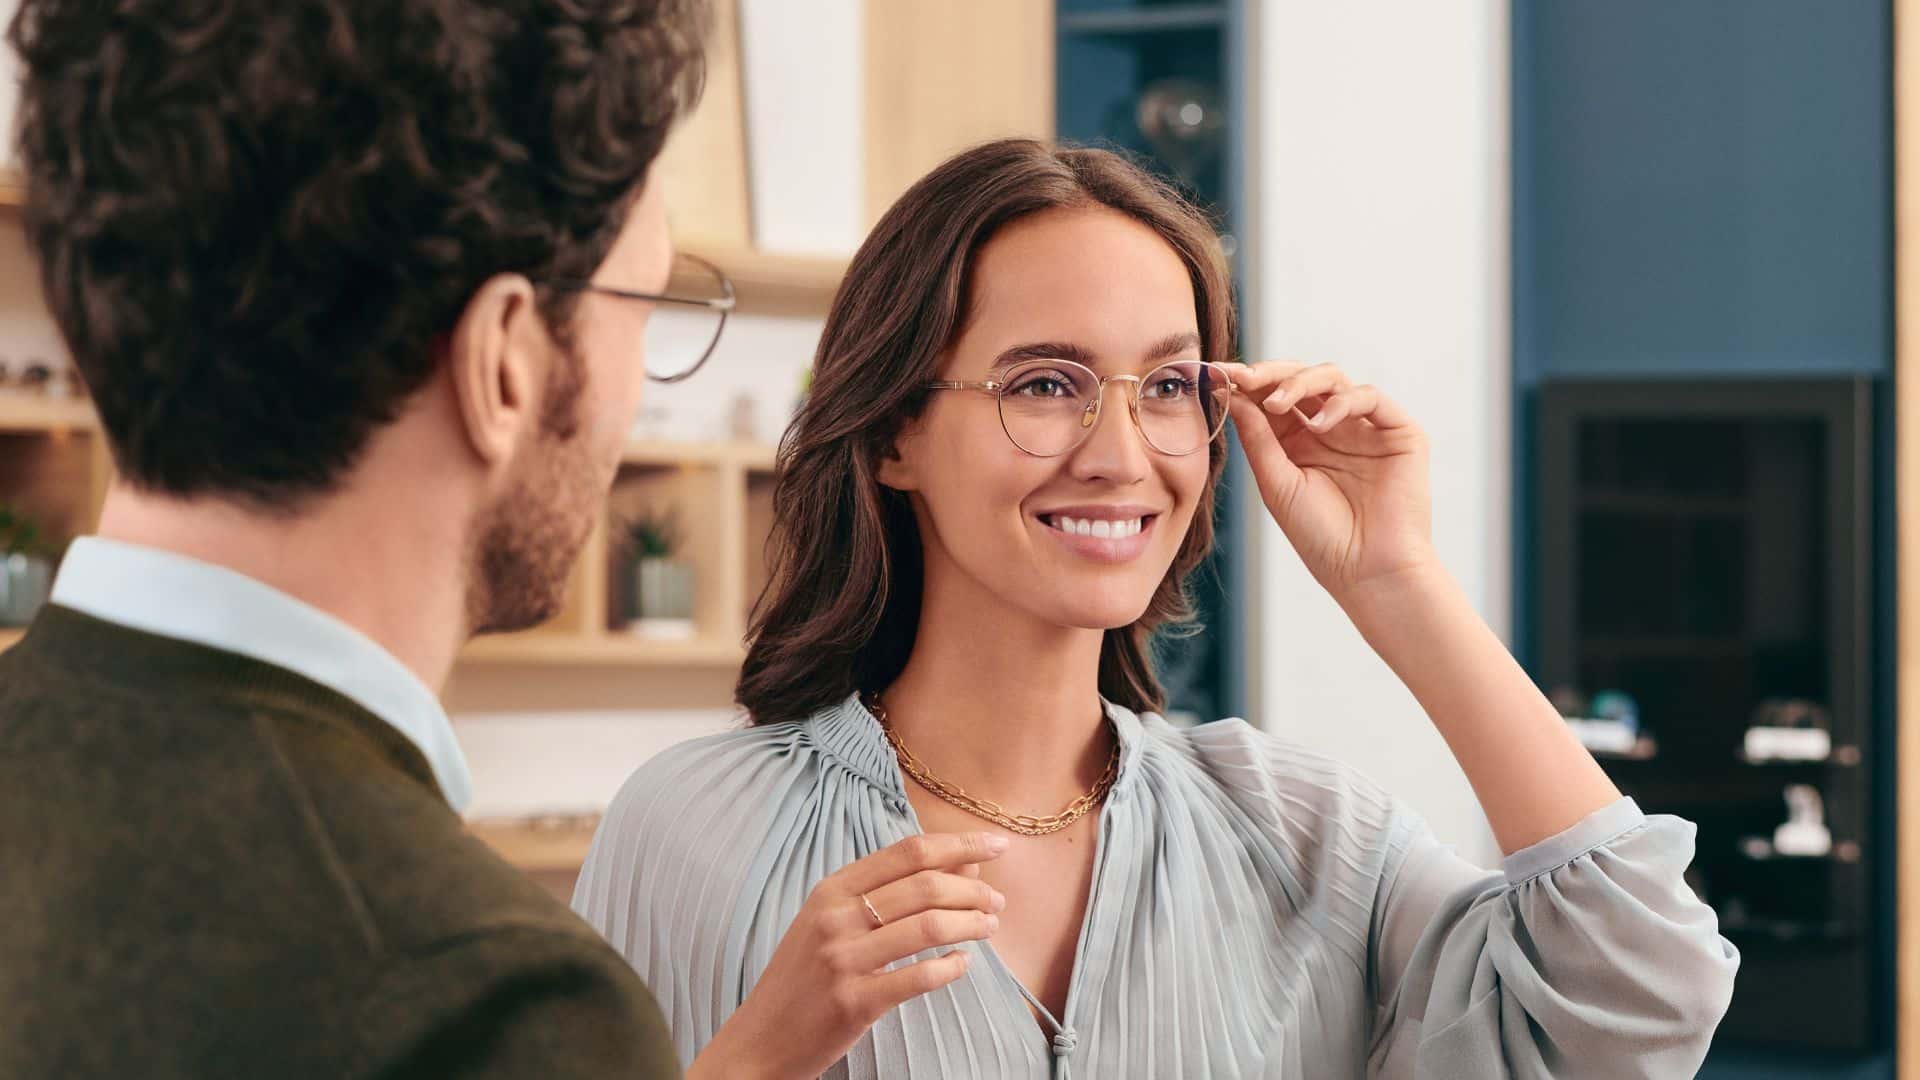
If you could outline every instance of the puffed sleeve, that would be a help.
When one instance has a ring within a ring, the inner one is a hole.
[[[1566,1078],[1675,1078],[1695,1075],[1731,996],[1739,952],[1719,934],[1716,916],[1687,886],[1682,875],[1693,857],[1695,827],[1676,816],[1644,815],[1630,799],[1621,799],[1557,835],[1510,855],[1499,874],[1475,868],[1444,847],[1410,813],[1399,820],[1405,839],[1376,899],[1372,953],[1377,1023],[1369,1055],[1370,1077],[1445,1080],[1467,1077]]]

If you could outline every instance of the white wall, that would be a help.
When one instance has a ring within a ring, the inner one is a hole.
[[[1257,106],[1252,170],[1257,276],[1247,297],[1257,356],[1337,362],[1359,380],[1377,384],[1414,412],[1433,438],[1434,535],[1442,555],[1483,614],[1504,634],[1508,623],[1508,178],[1506,0],[1448,0],[1439,3],[1335,4],[1317,0],[1271,0],[1259,6],[1250,66]],[[1355,765],[1417,806],[1441,837],[1488,865],[1499,853],[1463,775],[1417,705],[1304,571],[1276,527],[1262,513],[1258,539],[1257,701],[1263,726],[1288,733]]]

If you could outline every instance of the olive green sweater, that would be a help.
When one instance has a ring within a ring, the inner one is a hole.
[[[442,797],[420,752],[400,734],[344,697],[290,672],[233,654],[123,628],[59,607],[47,607],[21,644],[0,655],[0,1077],[545,1077],[678,1076],[678,1068],[660,1012],[624,961],[568,910],[469,835]]]

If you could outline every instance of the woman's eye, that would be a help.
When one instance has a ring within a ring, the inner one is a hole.
[[[1047,398],[1072,395],[1072,384],[1063,377],[1052,375],[1036,375],[1023,379],[1011,392],[1024,396]]]
[[[1148,396],[1158,399],[1169,399],[1176,400],[1194,393],[1194,385],[1190,380],[1170,376],[1157,379],[1148,387]]]

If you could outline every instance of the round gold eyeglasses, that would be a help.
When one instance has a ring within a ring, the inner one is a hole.
[[[1067,454],[1087,442],[1099,420],[1108,383],[1121,383],[1128,388],[1128,409],[1149,447],[1169,456],[1190,455],[1209,445],[1224,427],[1234,386],[1230,369],[1223,364],[1200,361],[1180,361],[1159,366],[1146,375],[1100,375],[1078,362],[1059,359],[1037,359],[1016,364],[998,378],[979,381],[936,381],[926,384],[929,390],[967,390],[994,393],[1003,430],[1016,447],[1032,456],[1049,457]]]

